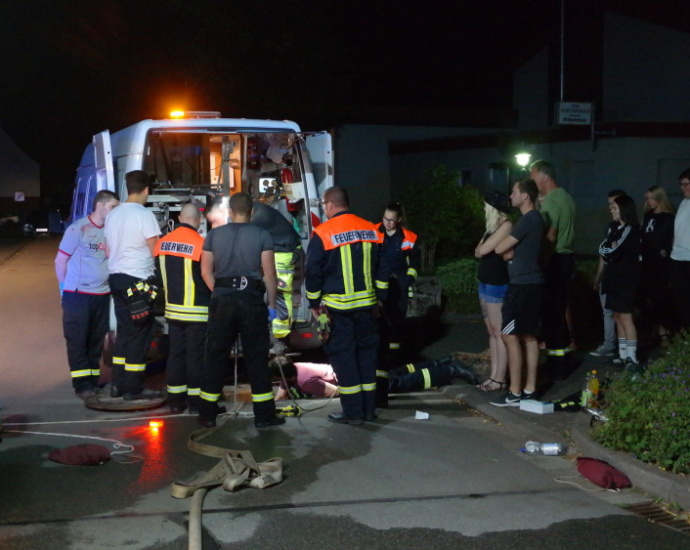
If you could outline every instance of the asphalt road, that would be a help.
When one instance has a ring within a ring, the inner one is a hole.
[[[419,549],[638,549],[673,550],[690,548],[690,537],[628,514],[619,504],[647,498],[633,491],[613,496],[579,479],[571,457],[526,456],[518,451],[526,438],[542,436],[499,423],[456,401],[455,395],[475,389],[454,386],[448,391],[433,391],[394,397],[377,422],[358,427],[335,425],[324,420],[327,413],[338,409],[337,402],[311,401],[306,406],[323,408],[289,420],[285,426],[258,433],[245,415],[230,416],[208,441],[232,449],[249,449],[259,461],[276,456],[285,459],[284,482],[263,490],[247,488],[231,494],[217,487],[206,495],[203,518],[205,548],[322,549]],[[87,410],[71,391],[61,330],[59,301],[52,267],[58,239],[36,239],[0,264],[0,409],[5,431],[0,448],[0,547],[4,550],[34,549],[69,550],[104,549],[187,549],[187,524],[190,501],[170,498],[170,483],[211,467],[218,461],[186,450],[187,436],[197,428],[193,416],[169,417],[165,409],[135,413],[111,413]],[[82,443],[99,443],[114,449],[114,442],[134,447],[101,466],[63,466],[47,459],[49,450]],[[453,349],[453,330],[438,331],[418,335],[425,349]],[[147,427],[150,417],[163,418],[166,424],[156,433]],[[429,413],[429,420],[415,420],[416,411]],[[247,405],[230,403],[244,413]]]

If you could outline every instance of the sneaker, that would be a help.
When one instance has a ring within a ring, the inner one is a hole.
[[[505,394],[495,399],[490,401],[490,404],[495,406],[502,407],[507,407],[511,406],[515,407],[519,407],[521,398],[521,395],[517,395],[513,394],[508,390]]]
[[[626,359],[621,358],[620,356],[617,356],[612,359],[611,358],[611,363],[616,366],[624,366],[626,363]]]
[[[594,357],[613,357],[615,354],[614,350],[604,344],[602,344],[588,354]]]
[[[523,390],[521,394],[520,399],[527,400],[536,399],[537,395],[537,394],[536,390],[531,392],[527,392]]]

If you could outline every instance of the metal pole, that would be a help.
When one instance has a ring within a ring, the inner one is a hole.
[[[565,24],[565,0],[561,0],[561,23],[560,46],[560,101],[563,102],[564,100],[564,46]]]

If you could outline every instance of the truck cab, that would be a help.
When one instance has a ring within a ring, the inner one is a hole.
[[[222,118],[218,112],[179,113],[164,120],[145,120],[113,133],[106,130],[94,135],[92,141],[86,148],[77,171],[71,213],[72,221],[87,215],[97,192],[103,188],[116,192],[122,201],[127,199],[124,175],[133,170],[142,170],[151,175],[152,186],[147,207],[153,211],[164,234],[173,228],[182,205],[193,199],[204,209],[216,198],[242,191],[278,210],[292,225],[301,238],[303,251],[307,250],[313,228],[324,220],[320,200],[325,190],[333,185],[333,160],[331,136],[328,132],[303,132],[295,122],[251,119]],[[294,297],[293,328],[289,340],[293,349],[307,349],[321,345],[313,328],[302,276],[297,278]],[[205,218],[199,233],[206,234]]]

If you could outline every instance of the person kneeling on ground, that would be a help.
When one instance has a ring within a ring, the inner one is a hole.
[[[286,356],[277,356],[271,360],[270,366],[273,377],[281,381],[275,400],[287,399],[291,396],[296,398],[337,396],[339,392],[338,380],[331,365],[326,363],[293,362]],[[471,384],[478,383],[478,377],[473,368],[465,364],[460,360],[447,356],[438,360],[428,360],[391,369],[388,380],[388,393],[402,393],[418,391],[452,384],[452,378],[459,378]],[[281,375],[281,369],[289,387],[286,388]]]

